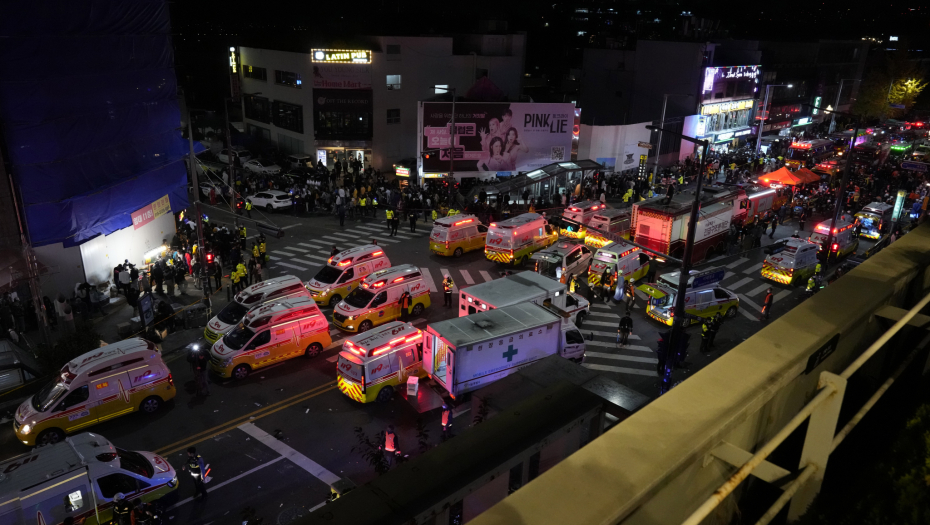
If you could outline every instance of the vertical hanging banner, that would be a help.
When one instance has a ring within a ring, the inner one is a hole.
[[[156,201],[132,213],[132,219],[134,230],[139,228],[151,222],[156,218],[170,212],[170,203],[169,196],[166,195]]]

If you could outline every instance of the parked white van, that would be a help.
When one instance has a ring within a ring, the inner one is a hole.
[[[245,317],[249,310],[257,306],[271,302],[300,297],[310,297],[311,293],[306,288],[300,279],[292,275],[271,278],[247,287],[236,295],[222,310],[207,323],[204,332],[204,338],[212,344],[219,340],[222,336],[230,331]]]

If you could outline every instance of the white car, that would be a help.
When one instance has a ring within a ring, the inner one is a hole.
[[[243,168],[248,171],[255,174],[267,174],[274,175],[281,172],[281,168],[276,164],[266,164],[256,159],[252,159],[243,164]]]
[[[226,195],[226,187],[220,183],[210,182],[201,182],[200,185],[201,194],[205,197],[209,197],[211,189],[215,190],[215,194],[218,199]]]
[[[253,206],[271,211],[275,209],[286,208],[291,206],[291,195],[285,192],[277,190],[266,190],[247,197],[247,200],[251,201]]]
[[[234,165],[242,165],[251,159],[251,155],[250,151],[239,148],[233,148],[232,150],[226,149],[221,150],[216,156],[218,162],[228,164],[229,162],[229,156],[232,155]]]

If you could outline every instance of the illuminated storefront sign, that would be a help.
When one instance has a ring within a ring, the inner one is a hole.
[[[754,80],[758,78],[761,73],[761,68],[758,64],[748,66],[712,67],[706,68],[703,86],[703,93],[713,91],[714,83],[718,81],[735,80]]]
[[[734,136],[734,132],[726,132],[728,133],[724,133],[717,135],[716,140],[716,142],[723,142],[727,141],[732,140]]]
[[[323,63],[344,63],[367,64],[371,64],[371,51],[365,50],[340,50],[318,49],[312,49],[311,54],[312,62]]]
[[[410,176],[410,172],[409,168],[403,167],[395,167],[395,175],[399,177],[408,177]]]
[[[231,73],[237,73],[237,58],[236,53],[234,47],[229,47],[229,65],[231,69]]]
[[[799,118],[796,124],[793,124],[796,126],[800,126],[808,124],[812,123],[811,122],[811,117],[809,117]]]
[[[695,134],[698,137],[703,137],[706,132],[706,118],[702,115],[698,117],[698,122],[696,127]]]
[[[819,112],[819,108],[822,102],[822,97],[817,96],[819,97],[815,97],[813,106],[812,115],[817,115]]]
[[[734,133],[734,137],[739,137],[748,135],[752,133],[752,129],[744,129],[746,130],[739,131]]]
[[[750,99],[746,100],[734,101],[714,104],[702,104],[701,115],[711,115],[721,113],[725,113],[731,111],[735,111],[747,109],[751,109],[754,105],[755,99]]]

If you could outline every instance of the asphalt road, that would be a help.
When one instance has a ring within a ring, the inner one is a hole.
[[[335,359],[345,335],[333,327],[333,344],[319,358],[300,358],[256,372],[243,381],[221,381],[211,385],[209,398],[195,398],[192,371],[179,353],[168,357],[179,391],[175,400],[151,417],[135,413],[91,428],[123,448],[159,452],[180,468],[188,446],[195,446],[211,467],[210,497],[204,502],[190,500],[194,487],[182,473],[179,500],[166,514],[169,524],[241,523],[240,512],[245,506],[255,508],[268,524],[285,523],[323,503],[333,480],[345,477],[360,485],[373,478],[374,471],[354,448],[356,427],[371,436],[394,424],[401,449],[416,454],[416,425],[419,420],[430,430],[430,445],[439,444],[439,409],[420,413],[399,394],[389,403],[360,405],[335,389]],[[287,232],[283,239],[268,238],[271,276],[293,274],[305,281],[314,276],[328,257],[333,244],[341,250],[377,239],[394,265],[408,263],[419,266],[431,287],[433,305],[414,323],[420,326],[457,315],[457,309],[442,308],[441,286],[443,276],[450,273],[458,288],[495,279],[505,269],[485,259],[480,249],[457,259],[435,256],[428,251],[429,224],[419,223],[415,233],[404,223],[397,237],[389,237],[383,220],[348,221],[342,228],[335,217],[296,218],[279,212],[263,218],[253,210],[253,218],[277,224]],[[658,395],[655,348],[658,332],[667,328],[645,317],[642,296],[635,303],[633,344],[620,349],[615,342],[621,306],[595,304],[581,332],[591,336],[584,365],[651,397]],[[698,352],[698,327],[691,327],[690,369],[677,371],[676,381],[684,379],[760,329],[758,315],[766,286],[775,290],[774,319],[803,299],[803,290],[762,281],[760,270],[764,255],[760,249],[744,254],[720,258],[702,267],[725,266],[728,270],[721,286],[740,294],[740,314],[724,323],[715,348],[708,356]],[[8,457],[26,451],[14,438],[11,424],[0,426],[0,457]],[[456,410],[455,428],[460,430],[472,422],[466,405]],[[794,224],[779,227],[775,240],[792,234]],[[228,222],[218,210],[211,214],[211,221]],[[250,226],[249,236],[258,233]]]

